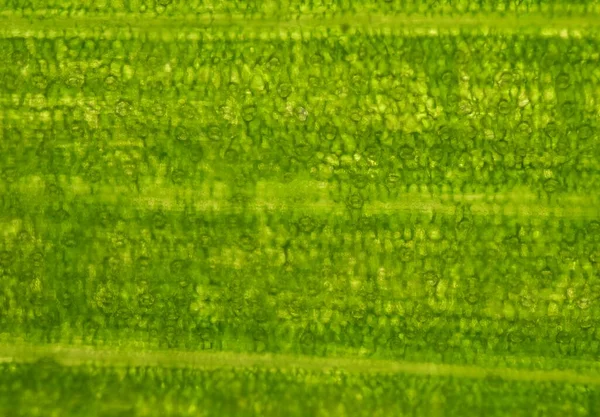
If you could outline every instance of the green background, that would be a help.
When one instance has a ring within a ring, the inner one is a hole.
[[[0,413],[13,416],[246,415],[427,415],[594,416],[600,412],[600,352],[600,158],[598,119],[600,112],[600,3],[594,1],[436,2],[317,1],[313,2],[53,1],[0,1]]]

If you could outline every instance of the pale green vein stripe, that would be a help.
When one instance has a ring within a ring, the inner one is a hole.
[[[513,381],[546,382],[554,382],[591,385],[600,385],[600,375],[569,370],[540,370],[505,368],[491,368],[472,365],[456,365],[386,360],[343,358],[326,358],[288,355],[221,352],[147,351],[127,349],[115,349],[50,345],[40,346],[21,344],[1,344],[0,349],[0,363],[34,363],[40,360],[52,360],[63,366],[74,366],[91,365],[103,367],[152,367],[198,369],[239,368],[249,368],[256,367],[270,369],[287,370],[300,369],[309,371],[324,372],[338,370],[351,373],[378,374],[403,374],[425,376],[465,378],[474,379],[497,378]]]
[[[207,187],[178,186],[171,183],[166,175],[157,182],[142,184],[138,192],[126,187],[107,186],[90,184],[80,177],[73,177],[62,188],[65,193],[78,200],[106,204],[116,204],[157,210],[180,211],[187,207],[192,207],[198,211],[224,211],[240,209],[261,212],[297,210],[336,214],[342,214],[348,211],[347,201],[334,202],[329,196],[331,185],[325,182],[306,180],[297,180],[290,183],[271,181],[260,181],[256,187],[256,193],[243,205],[231,199],[230,184],[215,181],[212,193]],[[453,216],[459,203],[467,204],[472,214],[484,216],[498,215],[548,218],[596,219],[600,217],[600,204],[595,196],[559,193],[550,201],[523,188],[503,193],[477,194],[434,195],[422,192],[396,192],[396,196],[381,200],[365,200],[361,209],[365,214],[400,212],[433,213]],[[43,200],[45,185],[40,176],[27,176],[5,193],[19,194],[36,205]]]
[[[56,15],[39,15],[25,17],[10,11],[0,12],[0,37],[40,37],[49,38],[67,36],[117,38],[153,34],[160,35],[159,39],[166,41],[174,40],[223,39],[287,38],[298,39],[309,37],[324,37],[338,33],[366,33],[386,35],[402,35],[435,36],[439,34],[458,35],[465,30],[485,34],[497,32],[531,34],[545,36],[578,37],[595,35],[595,29],[600,28],[600,19],[590,15],[554,16],[537,13],[518,16],[513,14],[445,15],[423,16],[403,14],[388,15],[384,14],[328,16],[330,17],[302,15],[292,19],[282,19],[223,14],[180,16],[152,16],[136,13],[107,15],[87,13],[70,16]]]

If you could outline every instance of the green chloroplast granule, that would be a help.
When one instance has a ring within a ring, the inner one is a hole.
[[[596,0],[265,0],[0,0],[0,417],[246,416],[285,417],[519,416],[600,417],[600,1]]]

